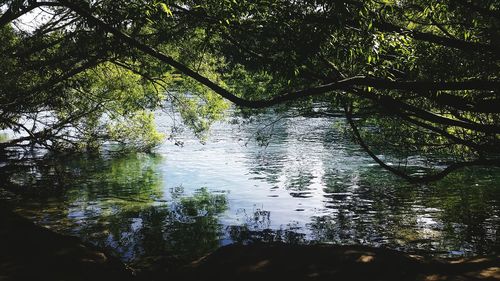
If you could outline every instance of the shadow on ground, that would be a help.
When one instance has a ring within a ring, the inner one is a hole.
[[[140,280],[196,280],[200,281],[209,280],[227,281],[232,280],[410,280],[436,281],[441,280],[500,280],[500,257],[480,257],[465,259],[453,259],[441,260],[424,258],[386,249],[358,246],[304,245],[293,245],[277,243],[269,244],[235,245],[225,246],[202,258],[186,265],[171,257],[159,257],[143,264],[135,270],[130,269],[117,259],[90,245],[82,243],[78,238],[61,235],[35,225],[29,221],[7,210],[0,208],[0,281],[29,280],[69,280],[73,281],[88,280]]]

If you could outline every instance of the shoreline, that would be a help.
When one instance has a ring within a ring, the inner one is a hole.
[[[46,228],[36,225],[27,219],[4,208],[0,208],[0,280],[4,281],[25,280],[69,280],[73,281],[88,280],[121,280],[126,281],[133,280],[132,272],[118,259],[87,243],[82,242],[79,238],[60,234]]]
[[[433,259],[414,256],[388,249],[363,246],[301,245],[277,243],[242,245],[235,244],[222,247],[198,260],[187,264],[182,264],[173,257],[159,257],[140,269],[133,270],[118,259],[91,245],[83,242],[78,238],[59,234],[40,226],[4,208],[0,209],[0,281],[27,280],[152,280],[163,280],[167,277],[172,280],[337,280],[500,280],[500,256],[465,258]]]

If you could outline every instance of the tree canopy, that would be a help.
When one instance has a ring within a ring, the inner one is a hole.
[[[185,1],[135,0],[100,1],[52,0],[9,0],[0,2],[1,49],[0,127],[24,132],[24,136],[0,144],[3,149],[12,146],[42,146],[52,149],[79,149],[94,148],[106,141],[118,141],[133,147],[149,150],[162,139],[155,131],[151,110],[172,107],[180,113],[185,123],[201,135],[213,121],[222,117],[229,101],[239,107],[255,109],[298,104],[304,116],[323,115],[342,108],[354,137],[376,162],[410,181],[426,181],[439,178],[457,168],[474,165],[500,166],[500,78],[500,2],[493,0],[371,0],[367,1],[277,0],[236,1],[232,0]],[[401,161],[419,154],[434,165],[445,166],[436,173],[421,177],[387,163],[376,155],[381,148],[390,149]],[[38,13],[44,17],[27,28],[24,17]],[[318,102],[328,105],[319,109],[313,106]]]

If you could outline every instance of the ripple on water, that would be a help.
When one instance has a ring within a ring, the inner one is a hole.
[[[464,170],[434,184],[422,186],[412,186],[396,178],[379,167],[345,136],[338,124],[343,121],[322,118],[282,120],[275,125],[272,138],[267,146],[261,146],[252,139],[262,124],[216,124],[204,146],[186,132],[178,136],[184,144],[183,148],[168,142],[160,148],[157,156],[131,156],[115,158],[63,160],[50,163],[65,167],[70,185],[69,189],[51,199],[34,197],[17,203],[18,210],[43,224],[58,228],[114,250],[126,260],[167,253],[191,256],[199,256],[223,244],[261,240],[295,242],[316,241],[328,243],[358,243],[406,250],[410,252],[425,251],[432,255],[467,255],[492,253],[500,248],[499,230],[500,218],[500,176],[498,171],[476,171]],[[35,165],[31,169],[44,179],[43,169]],[[57,180],[53,174],[46,179],[47,184]],[[167,120],[159,118],[165,128],[169,128]],[[410,161],[418,162],[418,156]]]

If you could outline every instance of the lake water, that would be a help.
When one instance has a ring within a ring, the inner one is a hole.
[[[500,174],[498,169],[468,169],[453,173],[441,181],[426,185],[411,185],[382,169],[343,133],[346,124],[343,118],[278,118],[271,115],[259,122],[248,123],[241,119],[215,125],[206,143],[202,144],[187,132],[179,135],[176,141],[184,143],[182,147],[168,140],[154,155],[132,154],[116,157],[109,156],[91,157],[55,157],[37,161],[20,162],[14,170],[2,172],[7,186],[22,196],[14,196],[4,192],[3,196],[17,211],[42,225],[63,233],[75,235],[111,251],[128,263],[148,257],[176,255],[190,259],[201,256],[221,246],[235,242],[246,243],[257,241],[281,241],[289,243],[310,243],[357,244],[386,247],[429,256],[465,256],[500,253]],[[158,122],[161,130],[167,131],[172,123],[165,115],[159,114]],[[272,132],[272,136],[265,145],[258,141],[260,132]]]

